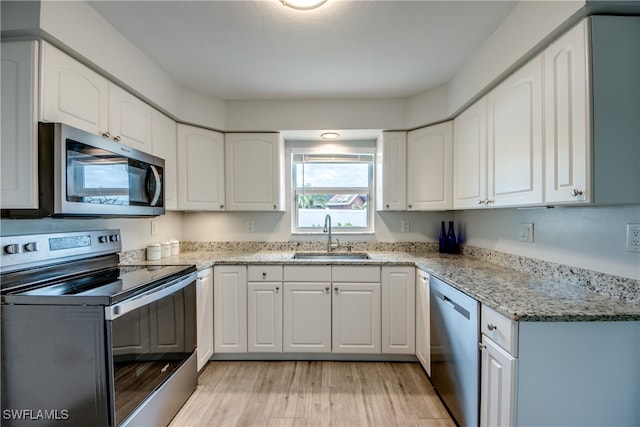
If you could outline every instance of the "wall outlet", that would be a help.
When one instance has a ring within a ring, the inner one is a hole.
[[[633,252],[640,253],[640,224],[626,224],[626,252]]]
[[[247,221],[246,224],[246,232],[254,232],[254,221]]]
[[[151,235],[157,235],[159,232],[159,228],[158,221],[156,220],[151,220]]]
[[[401,223],[401,232],[404,233],[408,233],[410,230],[410,222],[407,220],[402,220]]]
[[[523,242],[526,242],[533,243],[534,239],[534,227],[533,223],[520,223],[519,226],[519,240]]]

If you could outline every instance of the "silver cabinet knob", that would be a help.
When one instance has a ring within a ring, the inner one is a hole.
[[[102,136],[105,138],[110,139],[111,137],[111,136],[110,132],[106,131],[107,132],[103,132]]]
[[[279,287],[276,287],[275,290],[277,294],[279,291]]]
[[[412,205],[408,205],[408,208],[411,209],[412,207]]]
[[[497,325],[490,323],[488,323],[487,326],[488,330],[491,331],[495,330],[497,329]]]
[[[275,210],[277,210],[277,206],[275,203],[273,206],[274,211]]]
[[[330,290],[330,288],[329,287],[325,287],[325,292],[328,294]]]
[[[478,203],[479,205],[486,204],[486,201],[482,200],[478,200]]]
[[[221,208],[219,209],[224,209],[224,205],[221,204],[219,207]]]
[[[388,204],[386,204],[385,207],[388,208],[391,206]]]
[[[112,139],[117,142],[121,141],[121,136],[117,135],[119,136],[116,136]]]
[[[573,188],[571,192],[571,196],[575,197],[579,196],[583,194],[583,191]]]
[[[339,292],[339,288],[337,287],[335,287],[334,290],[337,295]]]
[[[486,349],[486,345],[485,345],[481,343],[479,343],[478,346],[480,351],[482,351]]]
[[[267,273],[265,272],[263,272],[262,275],[263,280],[265,280],[267,275]]]

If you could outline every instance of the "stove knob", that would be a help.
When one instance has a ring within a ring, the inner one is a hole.
[[[21,248],[19,244],[9,244],[4,247],[4,252],[7,254],[15,254],[21,252]]]
[[[108,241],[108,236],[104,235],[103,236],[99,236],[98,240],[100,244],[101,243],[107,243]]]
[[[37,242],[30,242],[24,245],[24,247],[25,251],[30,252],[40,251],[39,250],[39,243]]]
[[[119,236],[116,234],[109,236],[109,240],[112,242],[117,242],[119,240]]]

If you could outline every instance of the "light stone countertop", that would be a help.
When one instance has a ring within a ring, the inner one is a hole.
[[[299,265],[406,265],[415,266],[440,279],[489,307],[512,319],[520,321],[640,321],[640,304],[635,303],[588,290],[584,287],[551,279],[491,263],[480,259],[463,256],[443,255],[436,252],[420,253],[366,251],[371,259],[361,260],[300,260],[292,259],[294,253],[290,251],[267,251],[250,252],[220,251],[199,251],[187,252],[157,261],[148,261],[141,264],[194,265],[200,270],[215,265],[259,265],[276,264]]]

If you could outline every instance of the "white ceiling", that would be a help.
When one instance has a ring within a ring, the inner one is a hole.
[[[465,60],[495,29],[517,3],[509,1],[385,1],[329,0],[320,8],[310,11],[295,10],[284,6],[277,0],[245,1],[93,1],[89,2],[101,15],[181,85],[226,100],[294,99],[311,98],[369,98],[406,97],[449,81]]]

